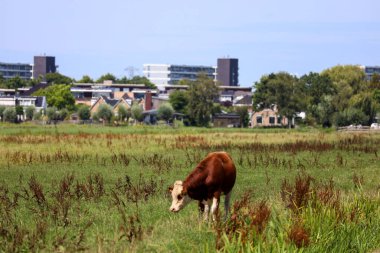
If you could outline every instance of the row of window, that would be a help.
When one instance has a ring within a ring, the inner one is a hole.
[[[269,116],[269,124],[280,124],[282,120],[282,116],[278,116],[277,119],[277,123],[276,121],[276,117],[274,116]],[[263,122],[263,117],[260,115],[256,117],[256,123],[258,124],[262,124]]]

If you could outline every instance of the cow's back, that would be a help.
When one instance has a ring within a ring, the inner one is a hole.
[[[210,153],[208,157],[210,156],[212,161],[209,165],[209,170],[208,183],[206,179],[206,183],[217,184],[221,191],[226,194],[231,191],[235,183],[236,177],[236,168],[234,164],[232,159],[228,153],[224,152],[214,152]]]
[[[190,196],[191,197],[199,200],[211,198],[216,191],[226,194],[232,190],[236,179],[236,169],[234,164],[230,156],[225,152],[214,152],[209,154],[206,158],[201,161],[190,175],[186,178],[184,182]]]

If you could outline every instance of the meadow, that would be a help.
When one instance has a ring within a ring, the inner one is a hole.
[[[333,130],[307,129],[233,129],[148,127],[144,126],[124,127],[114,127],[83,125],[57,125],[48,126],[0,124],[0,252],[217,252],[372,252],[380,248],[380,132],[337,132]],[[182,179],[210,152],[222,150],[230,153],[237,167],[237,178],[232,197],[231,215],[226,221],[218,218],[216,222],[204,222],[199,219],[196,201],[177,214],[169,213],[171,197],[166,189],[176,180]]]

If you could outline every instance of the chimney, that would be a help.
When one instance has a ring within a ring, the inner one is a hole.
[[[151,110],[152,108],[152,96],[151,91],[146,91],[145,96],[145,108],[146,112],[147,110]]]

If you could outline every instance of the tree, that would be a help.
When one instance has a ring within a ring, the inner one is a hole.
[[[317,121],[317,123],[321,124],[324,127],[331,127],[333,123],[333,119],[335,111],[335,110],[332,104],[333,97],[331,95],[327,95],[325,96],[324,96],[319,104],[315,106],[315,113]]]
[[[131,109],[131,114],[132,118],[136,120],[137,121],[142,121],[143,119],[143,110],[141,106],[139,105],[133,105]]]
[[[338,65],[323,71],[321,74],[323,76],[328,76],[332,82],[336,93],[333,97],[332,102],[336,112],[341,112],[349,107],[349,101],[352,96],[361,92],[366,88],[365,81],[365,74],[363,70],[359,66],[349,65]]]
[[[176,112],[185,113],[186,108],[189,102],[188,93],[185,91],[180,90],[176,90],[170,94],[169,97],[169,101],[173,108]]]
[[[147,78],[143,76],[134,76],[134,77],[127,82],[127,83],[132,84],[143,84],[147,87],[153,89],[157,88],[155,84],[154,84]]]
[[[24,113],[24,111],[23,107],[18,105],[18,106],[15,107],[17,117],[18,116],[19,117],[23,117]]]
[[[355,125],[360,124],[366,124],[368,121],[368,116],[364,114],[361,110],[351,107],[346,109],[341,112],[337,113],[335,121],[335,124],[338,126],[347,126],[353,124]]]
[[[26,120],[32,120],[35,113],[35,107],[33,106],[29,106],[25,108],[25,112]]]
[[[17,89],[23,87],[27,86],[26,85],[26,81],[19,77],[20,76],[16,76],[11,78],[6,81],[5,82],[5,86],[10,89]]]
[[[72,84],[73,81],[72,78],[66,76],[56,72],[57,73],[47,73],[45,76],[45,78],[46,82],[53,84]]]
[[[365,125],[369,125],[375,121],[377,110],[379,109],[379,105],[376,100],[373,94],[373,92],[369,91],[363,91],[351,97],[350,102],[350,106],[359,110],[364,113],[367,117],[369,121],[364,123]]]
[[[3,117],[3,113],[6,108],[5,106],[0,106],[0,117],[2,121],[4,120]]]
[[[118,108],[118,117],[120,121],[125,121],[125,119],[126,119],[128,115],[128,111],[126,107],[124,105],[120,105]]]
[[[15,123],[17,119],[16,111],[14,107],[8,107],[3,111],[3,115],[4,121],[11,122],[11,123]]]
[[[211,120],[211,115],[214,102],[219,96],[219,90],[217,86],[212,79],[208,78],[206,74],[201,73],[198,77],[194,82],[190,84],[188,92],[188,96],[189,100],[187,110],[190,121],[193,125],[202,126],[208,126]]]
[[[58,111],[56,107],[48,107],[46,110],[46,115],[49,122],[50,124],[50,121],[54,121],[59,119],[59,116]]]
[[[263,109],[273,107],[271,106],[276,105],[280,115],[286,116],[288,119],[292,119],[304,108],[307,101],[307,97],[303,94],[305,93],[304,87],[301,82],[298,81],[297,77],[293,76],[288,73],[284,72],[280,72],[274,75],[273,73],[268,76],[263,76],[260,81],[255,83],[255,92],[253,97],[255,109]],[[289,120],[289,128],[292,121]]]
[[[55,107],[60,110],[61,109],[65,108],[69,110],[70,111],[75,111],[75,99],[73,95],[70,90],[70,85],[60,84],[55,84],[57,85],[52,85],[47,87],[47,88],[39,90],[32,95],[39,96],[46,96],[46,99],[49,106],[54,107]]]
[[[324,95],[332,95],[336,92],[332,82],[329,77],[330,76],[325,75],[321,75],[318,73],[311,72],[307,75],[303,75],[300,79],[301,85],[305,87],[306,94],[304,95],[308,95],[310,98],[309,104],[316,105],[320,103]]]
[[[173,117],[174,111],[173,107],[168,103],[163,103],[158,109],[157,115],[159,119],[162,119],[166,121],[167,123]]]
[[[116,83],[117,78],[112,74],[111,73],[107,73],[103,75],[98,79],[97,80],[96,82],[98,83],[102,83],[107,80],[111,80],[112,82]]]
[[[76,82],[81,83],[94,83],[93,79],[89,76],[88,75],[84,75],[79,81]]]
[[[108,124],[111,120],[113,116],[113,112],[111,106],[110,106],[106,104],[101,104],[98,109],[97,112],[97,116],[98,118],[103,120],[103,123],[108,122]]]
[[[81,106],[78,110],[78,115],[79,119],[84,120],[89,120],[91,116],[90,109],[89,107],[84,105],[85,106]]]
[[[248,127],[249,122],[249,118],[248,109],[250,107],[242,106],[240,107],[236,107],[235,109],[236,113],[240,116],[240,126],[243,127]]]

